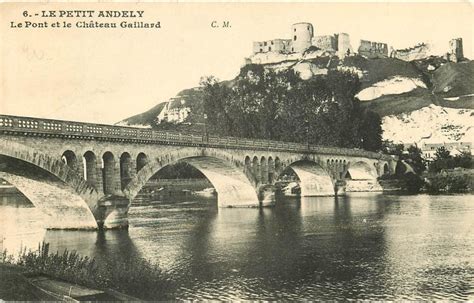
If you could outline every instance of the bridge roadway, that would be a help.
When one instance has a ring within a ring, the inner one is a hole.
[[[397,159],[391,156],[361,150],[319,146],[296,143],[228,137],[208,136],[156,131],[149,129],[4,115],[0,115],[0,176],[14,185],[30,199],[32,203],[50,217],[47,228],[68,229],[122,228],[128,226],[127,213],[131,202],[148,180],[165,166],[180,162],[186,162],[201,171],[216,188],[218,207],[243,207],[262,206],[265,194],[284,171],[292,170],[299,178],[302,196],[316,196],[341,195],[345,193],[347,175],[356,180],[366,180],[377,185],[377,178],[385,174],[394,174]]]

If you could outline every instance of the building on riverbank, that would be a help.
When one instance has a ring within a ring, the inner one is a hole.
[[[427,160],[434,160],[437,150],[441,147],[445,147],[449,151],[451,156],[456,156],[463,152],[468,152],[473,153],[473,146],[472,142],[443,142],[441,143],[422,143],[421,149],[423,157]]]

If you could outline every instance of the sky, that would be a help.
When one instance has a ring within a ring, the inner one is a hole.
[[[471,2],[437,3],[369,3],[258,3],[208,3],[204,4],[186,3],[132,3],[124,4],[100,3],[78,4],[67,3],[17,4],[0,3],[0,113],[5,114],[102,123],[113,123],[142,112],[174,96],[182,89],[198,86],[201,76],[213,75],[223,80],[230,79],[236,76],[246,57],[251,55],[253,41],[291,37],[290,25],[297,22],[311,22],[317,35],[345,32],[349,34],[353,48],[357,49],[360,39],[387,43],[397,49],[412,46],[420,42],[431,42],[439,55],[448,50],[448,40],[462,36],[465,57],[473,58],[473,30],[474,10]],[[119,22],[127,19],[81,18],[43,18],[33,16],[43,10],[144,10],[144,17],[138,21],[151,22],[160,21],[161,29],[88,29],[66,28],[11,28],[11,22],[17,24],[28,20],[32,22],[73,22],[82,21]],[[211,21],[229,21],[231,28],[212,28]],[[33,17],[23,17],[24,10]]]

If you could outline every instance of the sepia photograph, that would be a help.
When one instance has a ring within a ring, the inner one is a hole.
[[[55,2],[17,2],[0,0],[0,301],[284,301],[474,301],[474,61],[474,3],[469,1],[423,2],[374,1],[300,2]]]

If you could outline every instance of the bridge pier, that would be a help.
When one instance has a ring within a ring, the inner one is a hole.
[[[103,193],[104,189],[103,188],[103,182],[102,171],[101,162],[99,161],[95,161],[95,167],[91,166],[91,170],[92,171],[92,169],[95,169],[95,174],[92,172],[91,173],[91,179],[90,181],[92,186],[95,187],[98,193]],[[92,178],[92,173],[93,175],[93,177]]]
[[[127,198],[121,196],[109,195],[111,196],[106,196],[100,199],[97,204],[97,210],[95,213],[96,222],[99,229],[128,229],[129,224],[128,219],[128,213],[130,202]]]
[[[335,182],[334,189],[335,196],[344,196],[346,193],[346,188],[347,184],[346,183],[344,180],[338,180]]]

